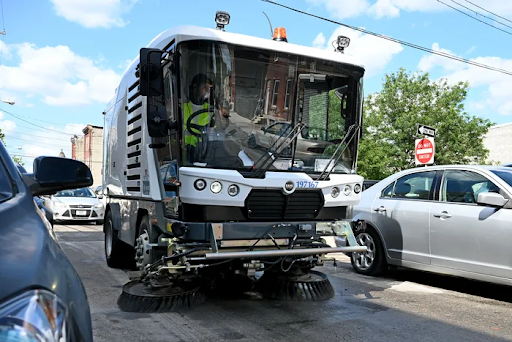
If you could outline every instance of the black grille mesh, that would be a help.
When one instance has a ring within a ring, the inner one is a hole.
[[[246,200],[247,219],[262,220],[272,220],[287,219],[302,220],[315,219],[323,205],[324,200],[321,190],[297,190],[293,193],[289,195],[285,195],[281,190],[273,190],[253,189]]]

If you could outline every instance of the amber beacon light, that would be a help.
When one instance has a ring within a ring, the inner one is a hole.
[[[287,40],[286,31],[284,27],[277,27],[276,29],[275,27],[273,38],[274,41],[281,41],[288,42]]]

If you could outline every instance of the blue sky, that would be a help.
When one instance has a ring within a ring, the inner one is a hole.
[[[0,42],[0,100],[15,100],[14,107],[0,102],[0,108],[20,118],[0,111],[0,127],[6,135],[6,142],[11,153],[23,156],[29,170],[34,156],[43,154],[56,155],[62,150],[70,157],[71,134],[82,135],[81,131],[86,124],[103,125],[102,112],[113,93],[128,61],[136,56],[140,48],[148,44],[157,34],[173,26],[188,24],[213,27],[216,10],[228,11],[232,16],[227,31],[269,38],[270,31],[264,10],[274,25],[286,27],[290,43],[331,49],[330,42],[339,34],[348,35],[352,40],[347,52],[361,59],[367,68],[365,94],[379,91],[384,74],[403,67],[410,71],[424,70],[430,72],[433,79],[445,77],[451,82],[467,79],[472,85],[465,107],[470,114],[487,118],[498,124],[512,121],[512,76],[472,67],[347,29],[257,0],[182,1],[170,0],[3,0],[4,23],[0,22],[0,30],[5,29],[7,33]],[[447,51],[458,56],[512,71],[512,36],[484,25],[461,14],[435,0],[281,0],[280,3],[359,27],[427,47]],[[471,0],[477,4],[512,21],[512,0]],[[452,6],[458,7],[452,0],[442,0]],[[471,7],[465,0],[456,1]]]

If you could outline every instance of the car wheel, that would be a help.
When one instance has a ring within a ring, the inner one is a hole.
[[[127,263],[130,257],[130,249],[133,249],[125,243],[118,238],[118,231],[113,228],[112,214],[111,211],[108,211],[105,222],[104,226],[105,232],[105,255],[108,266],[112,268],[124,268],[128,266]]]
[[[364,231],[357,234],[355,238],[358,244],[362,246],[366,246],[369,251],[361,253],[355,252],[351,253],[351,263],[354,269],[357,273],[372,276],[380,275],[386,271],[386,262],[383,245],[378,234],[374,229],[369,228]]]
[[[251,148],[253,148],[257,147],[256,139],[254,135],[252,134],[251,134],[248,139],[248,146]]]

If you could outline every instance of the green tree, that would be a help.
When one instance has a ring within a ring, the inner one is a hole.
[[[368,179],[380,180],[396,172],[415,167],[414,156],[414,140],[421,137],[417,135],[417,124],[423,124],[435,127],[437,131],[435,141],[435,164],[485,164],[489,151],[484,147],[483,138],[492,124],[489,120],[471,116],[465,112],[463,103],[466,98],[469,85],[466,81],[450,86],[445,79],[431,81],[428,73],[411,74],[400,68],[399,71],[385,76],[382,90],[378,93],[368,96],[364,103],[363,132],[358,159],[358,173]]]
[[[13,157],[14,162],[21,164],[19,165],[24,165],[24,162],[23,162],[21,157]],[[0,128],[0,139],[5,146],[7,146],[4,139],[5,139],[5,134],[3,133],[2,132]]]

